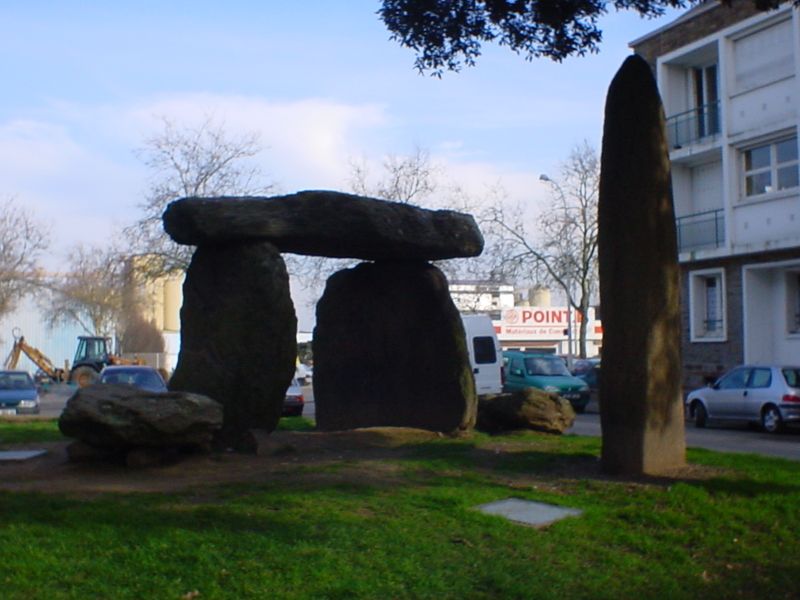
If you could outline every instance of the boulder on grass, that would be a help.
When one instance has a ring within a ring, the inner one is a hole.
[[[573,425],[575,413],[569,401],[555,394],[535,388],[527,388],[520,391],[479,397],[478,403],[477,430],[493,433],[522,429],[528,429],[550,433],[560,434]]]
[[[102,450],[125,451],[140,447],[157,448],[192,448],[205,449],[210,447],[215,432],[221,428],[223,419],[222,406],[215,401],[202,395],[183,392],[155,393],[120,384],[95,384],[77,390],[68,401],[59,421],[59,428],[65,436],[75,438],[91,447]],[[79,455],[76,446],[76,460]]]

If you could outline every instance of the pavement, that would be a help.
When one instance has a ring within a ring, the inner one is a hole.
[[[513,498],[509,498],[482,505],[477,507],[482,513],[500,516],[517,523],[538,527],[542,527],[571,516],[580,516],[583,512],[577,509],[562,507],[556,505]]]

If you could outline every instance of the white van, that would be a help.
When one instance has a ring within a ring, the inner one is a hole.
[[[470,360],[475,380],[477,395],[494,394],[502,393],[502,353],[496,333],[490,317],[486,315],[461,315],[466,337]]]

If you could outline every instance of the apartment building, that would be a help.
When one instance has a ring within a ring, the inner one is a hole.
[[[769,13],[756,11],[751,0],[735,0],[730,7],[716,2],[701,3],[668,25],[630,43],[632,49],[649,61],[654,70],[666,112],[682,278],[684,386],[695,386],[742,362],[800,363],[800,183],[798,153],[798,129],[800,97],[800,10],[789,1]]]

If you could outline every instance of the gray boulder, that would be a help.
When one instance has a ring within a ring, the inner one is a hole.
[[[224,426],[218,437],[218,445],[250,452],[254,451],[249,430],[254,427],[274,431],[280,418],[286,391],[295,370],[297,321],[290,295],[288,276],[284,261],[272,245],[262,242],[245,242],[237,244],[200,246],[194,253],[183,288],[184,301],[181,310],[181,349],[176,369],[169,383],[170,390],[188,391],[209,396],[224,406]]]
[[[305,191],[290,195],[271,197],[185,198],[172,202],[163,214],[164,230],[178,243],[190,245],[214,244],[243,240],[261,240],[271,242],[282,252],[339,258],[355,258],[367,260],[396,259],[436,260],[480,255],[483,248],[483,237],[471,215],[446,210],[432,211],[404,204],[330,191]]]
[[[220,404],[202,395],[179,392],[156,393],[144,391],[128,385],[114,384],[95,384],[77,390],[69,400],[59,419],[59,428],[65,436],[75,438],[94,448],[113,450],[127,450],[140,447],[161,448],[208,448],[216,431],[222,426],[222,408]]]
[[[425,262],[399,261],[393,262],[362,263],[354,268],[340,271],[329,278],[325,291],[317,306],[317,317],[313,340],[315,364],[314,382],[317,428],[324,431],[380,426],[409,427],[448,432],[473,427],[475,418],[476,397],[462,322],[449,294],[446,278],[439,269]]]
[[[575,414],[570,402],[557,395],[535,388],[527,388],[520,391],[493,395],[481,396],[478,401],[477,429],[492,433],[522,429],[528,429],[550,433],[560,434],[573,425]]]

